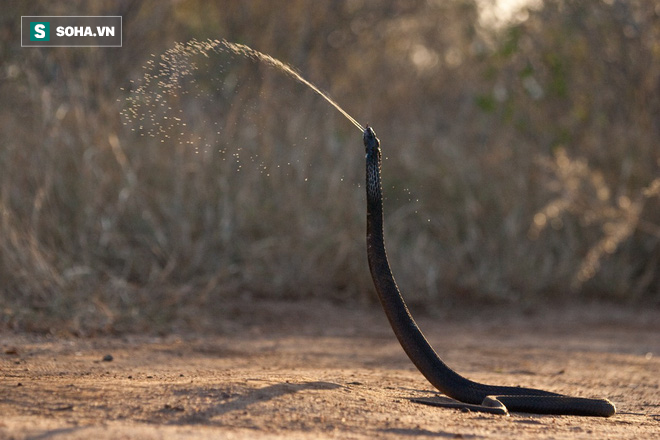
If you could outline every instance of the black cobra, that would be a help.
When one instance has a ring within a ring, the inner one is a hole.
[[[555,414],[609,417],[616,412],[614,405],[608,399],[592,399],[572,397],[537,389],[517,387],[487,385],[469,380],[453,370],[442,361],[428,342],[412,317],[396,284],[386,254],[383,229],[383,204],[381,178],[381,157],[380,142],[368,124],[363,136],[366,152],[367,231],[367,250],[370,269],[374,285],[391,326],[406,354],[428,381],[443,393],[459,402],[447,404],[435,399],[416,399],[416,402],[439,406],[448,406],[504,414],[513,411],[546,414]]]

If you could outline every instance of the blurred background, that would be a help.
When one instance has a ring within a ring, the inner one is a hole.
[[[190,57],[191,69],[167,97],[169,111],[154,118],[144,99],[160,94],[158,82],[145,83],[145,73],[158,72],[160,55],[179,42],[222,38],[249,46],[288,63],[329,94],[359,122],[372,124],[382,142],[387,246],[393,270],[407,300],[420,309],[447,310],[464,305],[537,304],[559,301],[599,301],[658,308],[660,299],[660,5],[654,0],[564,0],[500,2],[469,0],[327,1],[107,1],[3,1],[0,23],[0,326],[7,329],[93,334],[99,332],[197,330],[208,328],[231,300],[323,298],[340,303],[376,304],[365,253],[364,155],[360,131],[312,91],[265,64],[223,53]],[[20,15],[123,15],[123,48],[20,48]],[[179,114],[183,122],[164,128],[163,116]],[[140,110],[128,118],[127,106]]]

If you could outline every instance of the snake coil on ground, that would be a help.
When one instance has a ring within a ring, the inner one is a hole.
[[[432,399],[416,399],[417,402],[431,405],[454,407],[504,414],[510,411],[550,414],[593,416],[609,417],[617,412],[614,406],[608,399],[593,399],[573,397],[531,388],[488,385],[469,380],[453,370],[443,362],[428,342],[411,315],[393,277],[385,249],[383,227],[383,205],[381,175],[381,157],[380,142],[372,128],[367,125],[363,137],[366,153],[367,231],[367,251],[370,269],[374,285],[391,326],[405,352],[418,369],[434,387],[443,393],[459,402],[448,404]]]

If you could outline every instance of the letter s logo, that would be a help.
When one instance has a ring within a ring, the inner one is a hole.
[[[45,38],[45,25],[41,24],[37,24],[34,28],[36,38],[41,39]]]

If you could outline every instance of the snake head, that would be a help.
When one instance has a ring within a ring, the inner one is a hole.
[[[366,154],[367,156],[375,154],[380,155],[380,142],[375,133],[373,129],[367,124],[363,134],[363,139],[365,147]]]

